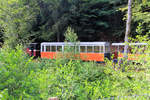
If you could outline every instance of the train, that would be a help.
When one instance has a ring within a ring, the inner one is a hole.
[[[84,61],[91,61],[104,62],[105,59],[111,59],[112,54],[113,56],[112,60],[116,60],[120,58],[123,58],[123,52],[125,44],[126,43],[118,43],[100,42],[80,42],[76,43],[66,42],[44,42],[40,43],[30,43],[26,50],[26,52],[29,56],[38,57],[49,59],[55,59],[59,56],[61,55],[61,57],[66,56],[68,57],[72,55],[70,54],[76,54],[74,55]],[[128,60],[136,60],[139,54],[132,54],[130,50],[128,53]],[[146,43],[130,43],[129,46],[145,46],[148,44]],[[70,49],[70,52],[66,53],[69,55],[65,55],[65,51],[68,49],[66,48]]]

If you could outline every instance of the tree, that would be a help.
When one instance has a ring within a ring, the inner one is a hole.
[[[64,50],[65,57],[68,57],[65,59],[69,59],[67,58],[72,59],[77,59],[78,58],[79,59],[81,57],[77,56],[79,53],[79,45],[78,36],[77,35],[71,27],[68,27],[65,33],[65,43],[66,47],[65,45]],[[70,44],[71,42],[73,46],[69,46]]]
[[[135,28],[135,34],[132,35],[134,36],[138,34],[142,35],[149,34],[150,37],[150,30],[149,32],[150,28],[150,18],[149,17],[150,13],[149,15],[150,9],[150,1],[146,0],[141,0],[143,1],[139,0],[141,1],[137,1],[133,3],[132,15],[133,17],[133,22],[136,23]]]
[[[150,30],[149,32],[150,28],[150,19],[149,17],[150,13],[149,15],[150,9],[150,1],[146,0],[134,0],[134,2],[132,4],[132,21],[131,26],[132,24],[131,33],[133,33],[129,35],[134,38],[135,38],[137,34],[140,35],[144,35],[148,34],[146,35],[150,36]],[[126,6],[124,7],[120,7],[120,10],[124,13],[127,9],[128,7]],[[126,15],[125,18],[123,19],[126,19]]]
[[[126,58],[127,60],[128,56],[128,48],[129,46],[128,41],[128,37],[131,31],[131,26],[132,12],[132,7],[131,9],[132,5],[132,0],[128,0],[128,10],[127,14],[128,18],[127,16],[126,28],[125,37],[124,42],[125,40],[124,54],[124,58]]]
[[[4,35],[5,44],[11,44],[13,48],[15,44],[22,43],[25,39],[26,41],[30,40],[34,40],[34,42],[53,41],[64,41],[65,39],[64,34],[68,26],[71,26],[78,35],[80,41],[95,41],[106,40],[110,38],[118,36],[118,37],[122,36],[124,27],[124,21],[122,21],[123,14],[119,11],[117,11],[118,7],[126,3],[126,0],[4,0],[0,0],[0,24],[2,28],[3,30],[4,28]],[[104,38],[103,40],[104,36],[109,38],[105,39]]]
[[[71,27],[68,27],[65,33],[65,42],[72,42],[73,43],[78,42],[78,36],[77,35]]]
[[[65,37],[64,36],[65,31],[69,25],[70,26],[71,26],[78,35],[80,41],[99,41],[103,39],[103,34],[106,37],[110,36],[108,37],[114,36],[114,37],[118,36],[118,37],[122,36],[123,32],[124,26],[122,19],[123,15],[120,11],[117,11],[118,7],[125,3],[125,1],[123,0],[43,0],[40,4],[40,13],[38,16],[37,26],[36,24],[35,27],[36,31],[32,31],[38,34],[36,36],[37,41],[64,41]]]
[[[36,0],[29,1],[23,0],[4,0],[6,1],[0,0],[0,24],[4,31],[3,30],[4,44],[5,44],[13,48],[18,44],[22,44],[28,41],[31,36],[31,34],[30,34],[33,27],[32,27],[36,20],[36,14],[38,11],[37,4]]]
[[[62,41],[64,38],[64,34],[66,29],[68,25],[69,12],[70,8],[70,4],[68,0],[44,0],[39,3],[40,7],[40,14],[38,16],[37,24],[35,26],[35,31],[33,32],[37,33],[36,38],[37,36],[37,41]]]
[[[70,17],[71,17],[69,22],[70,26],[72,26],[75,30],[77,34],[78,32],[78,36],[81,41],[102,41],[102,39],[106,41],[108,39],[111,39],[107,37],[120,36],[121,36],[123,32],[122,26],[124,27],[122,19],[123,15],[122,16],[121,12],[117,11],[118,8],[117,7],[121,6],[126,1],[122,2],[121,1],[123,0],[116,1],[118,0],[74,0],[76,1],[74,4],[74,9],[71,10],[73,10],[71,13]],[[105,36],[107,39],[104,38]]]

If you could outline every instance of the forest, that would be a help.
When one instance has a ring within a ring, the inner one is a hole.
[[[0,31],[1,43],[5,42],[6,44],[15,45],[19,43],[29,42],[33,42],[54,41],[64,41],[64,34],[68,26],[73,28],[77,34],[80,41],[106,41],[121,42],[124,40],[126,12],[127,10],[127,0],[31,0],[33,1],[25,0],[4,0],[6,1],[0,0]],[[140,0],[134,0],[133,5],[132,3],[133,9],[133,16],[132,34],[130,35],[134,36],[138,34],[144,34],[149,33],[149,8],[149,2],[144,1]],[[140,26],[141,32],[136,31]]]
[[[126,13],[129,9],[128,4],[129,0],[0,0],[0,100],[54,100],[47,98],[55,97],[59,100],[125,100],[149,100],[150,98],[150,57],[149,53],[150,49],[150,0],[133,0],[131,5],[132,13],[131,26],[129,36],[129,42],[140,42],[149,44],[145,47],[132,47],[134,53],[141,52],[145,52],[139,55],[137,60],[133,62],[129,62],[128,59],[118,59],[118,63],[116,63],[112,60],[105,59],[105,63],[98,63],[94,61],[82,61],[81,59],[69,58],[46,59],[37,58],[31,57],[25,53],[26,46],[30,43],[53,42],[62,42],[67,41],[72,42],[72,40],[83,42],[101,42],[101,41],[113,43],[114,42],[124,42],[127,22],[129,14]],[[67,37],[67,33],[71,33]]]

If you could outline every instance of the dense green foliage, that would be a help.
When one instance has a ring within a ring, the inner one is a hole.
[[[149,20],[150,13],[149,15],[150,9],[150,1],[148,0],[133,0],[132,9],[132,23],[131,27],[132,27],[130,36],[134,37],[135,39],[136,35],[145,35],[150,33],[149,31],[150,29],[150,25],[149,27],[150,23],[150,18]],[[124,6],[120,8],[123,12],[126,12],[127,10],[127,6]],[[126,19],[126,15],[125,14],[124,20]]]
[[[4,42],[5,45],[0,50],[0,100],[47,100],[48,97],[57,97],[63,100],[69,99],[80,100],[94,100],[106,98],[110,99],[111,98],[122,99],[133,100],[132,96],[136,96],[139,100],[146,99],[150,94],[150,84],[149,86],[150,72],[149,68],[150,60],[149,55],[144,55],[150,53],[149,45],[146,47],[137,48],[133,49],[133,53],[144,51],[136,62],[139,64],[134,64],[127,61],[120,64],[114,64],[112,60],[106,61],[106,64],[100,64],[93,62],[84,62],[80,60],[75,60],[76,58],[65,59],[60,57],[56,59],[34,59],[25,54],[23,49],[20,46],[16,47],[17,44],[23,44],[27,42],[58,41],[75,42],[79,40],[84,41],[92,41],[109,40],[111,39],[121,41],[124,30],[124,20],[122,20],[123,16],[125,15],[127,0],[0,0],[0,40]],[[150,44],[149,39],[150,22],[149,15],[150,2],[147,0],[134,0],[133,7],[133,20],[132,35],[138,38],[133,42],[145,42]],[[75,49],[68,48],[69,52]],[[141,37],[143,35],[148,33],[148,35]],[[141,35],[140,37],[136,36],[137,34]],[[125,68],[123,73],[121,70]],[[121,8],[121,10],[117,9]],[[67,50],[67,54],[69,54]]]
[[[71,14],[70,24],[71,24],[78,34],[79,39],[82,41],[95,41],[104,40],[106,41],[107,39],[110,40],[110,37],[116,36],[116,38],[122,35],[122,31],[123,32],[121,28],[123,28],[124,25],[123,24],[121,12],[117,11],[117,7],[119,7],[119,5],[123,4],[123,2],[114,0],[78,0],[78,1],[76,5],[75,11],[72,11]],[[120,26],[121,24],[122,26]]]
[[[22,0],[0,0],[0,29],[3,29],[3,31],[0,31],[0,34],[3,34],[3,36],[5,43],[6,44],[10,45],[12,47],[17,44],[32,41],[38,42],[45,41],[64,41],[64,31],[65,33],[67,27],[70,26],[73,28],[78,35],[80,41],[100,41],[110,39],[115,36],[116,38],[117,39],[123,35],[124,31],[124,21],[122,21],[123,13],[117,10],[118,8],[119,7],[127,3],[126,1],[122,0],[34,0],[30,1]]]
[[[127,4],[127,0],[34,0],[30,1],[22,0],[0,0],[0,40],[13,47],[19,43],[29,42],[56,41],[64,41],[64,34],[68,26],[71,26],[78,35],[80,41],[122,41],[125,31],[125,20],[123,20],[123,16],[126,15]],[[132,32],[131,36],[136,36],[136,34],[149,34],[149,12],[150,2],[147,0],[133,0],[133,9]],[[121,10],[118,9],[121,8]]]
[[[38,93],[38,91],[36,89],[37,86],[36,83],[32,82],[30,82],[32,77],[30,77],[30,69],[34,70],[33,69],[35,68],[31,65],[31,60],[33,60],[25,55],[24,54],[21,49],[17,48],[17,50],[14,50],[7,48],[7,50],[5,49],[1,50],[0,55],[0,86],[0,90],[7,90],[7,91],[9,95],[10,96],[6,97],[12,100],[17,99],[15,98],[20,98],[22,96],[26,96],[24,97],[28,96],[25,94],[30,93],[31,93],[31,96],[33,91],[29,88],[33,83],[36,87],[33,87],[35,88],[34,95]],[[38,95],[37,96],[38,98]]]
[[[83,62],[79,60],[72,60],[58,59],[54,60],[44,59],[38,59],[34,60],[26,55],[22,51],[19,46],[15,50],[7,48],[8,49],[1,49],[0,56],[0,100],[20,100],[24,99],[37,100],[45,100],[49,97],[53,97],[56,96],[64,100],[69,99],[86,100],[84,99],[95,100],[101,98],[117,97],[118,96],[122,97],[123,96],[140,95],[144,95],[149,93],[149,87],[148,80],[149,78],[144,75],[146,71],[148,76],[149,70],[141,71],[142,72],[137,72],[130,70],[126,70],[126,72],[123,72],[119,69],[115,70],[112,66],[111,60],[105,66],[97,64],[94,62]]]
[[[11,47],[15,47],[16,44],[25,43],[23,42],[28,42],[28,41],[33,34],[31,34],[32,28],[34,24],[35,22],[36,24],[36,15],[38,11],[38,8],[36,6],[36,0],[33,0],[29,2],[25,0],[4,0],[6,1],[0,0],[0,27],[4,30],[0,32],[3,33],[3,38],[5,42],[5,44],[7,44]]]
[[[145,35],[146,34],[150,34],[150,18],[149,20],[150,12],[150,1],[144,2],[145,1],[143,0],[143,2],[135,2],[133,12],[133,21],[138,24],[136,28],[137,28],[136,33],[137,31],[137,34]]]

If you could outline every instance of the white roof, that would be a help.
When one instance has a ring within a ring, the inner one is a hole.
[[[96,46],[102,45],[109,46],[110,43],[108,42],[79,42],[75,43],[69,42],[42,42],[41,45],[58,45],[56,46],[64,45],[68,45],[66,44],[71,45],[80,45],[80,46],[84,45],[88,46],[93,45],[98,45]]]
[[[124,46],[126,44],[124,43],[112,43],[112,46]],[[147,45],[147,43],[129,43],[129,45]]]

